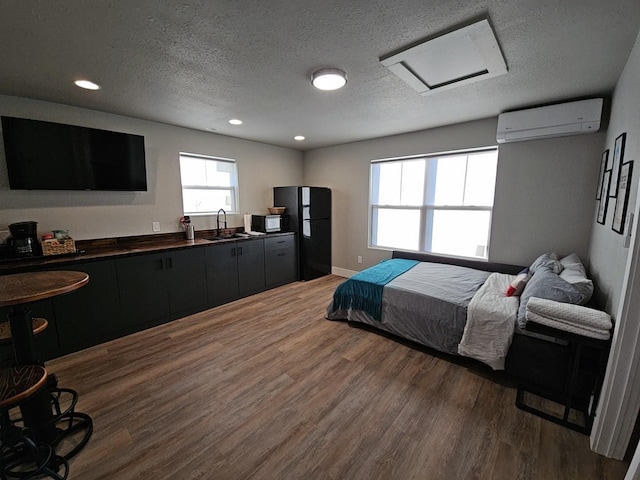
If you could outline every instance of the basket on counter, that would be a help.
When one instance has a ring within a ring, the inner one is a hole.
[[[283,214],[286,210],[286,207],[281,207],[275,206],[277,207],[267,207],[270,214],[275,215],[279,215]]]
[[[76,248],[74,240],[70,238],[64,239],[48,239],[42,241],[42,247],[43,255],[47,256],[52,255],[58,255],[72,253],[76,253]]]

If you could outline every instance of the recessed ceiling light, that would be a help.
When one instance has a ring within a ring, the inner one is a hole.
[[[98,90],[102,87],[99,85],[87,80],[77,80],[73,83],[77,86],[84,89],[93,90]]]
[[[233,119],[229,120],[229,123],[233,125],[242,125],[243,123],[243,121],[238,119]]]
[[[298,135],[293,138],[297,141],[301,141],[305,140],[305,136],[299,135]]]
[[[321,70],[314,72],[311,79],[313,86],[321,90],[335,90],[344,86],[347,82],[347,77],[345,72],[338,69],[330,68]]]

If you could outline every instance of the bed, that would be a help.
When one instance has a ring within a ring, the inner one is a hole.
[[[347,321],[354,326],[362,326],[389,334],[425,347],[452,355],[471,357],[497,370],[506,370],[518,377],[543,383],[549,383],[547,371],[550,362],[556,370],[559,361],[567,358],[566,342],[553,336],[531,332],[526,329],[527,304],[540,297],[559,303],[574,305],[585,305],[593,293],[593,286],[576,254],[561,258],[555,254],[543,254],[529,267],[446,257],[422,253],[394,251],[390,260],[359,273],[338,287],[326,313],[326,319]],[[516,295],[506,296],[506,292],[515,281],[519,290]],[[522,285],[516,283],[519,278],[525,279]],[[559,375],[557,382],[560,386],[563,376]]]

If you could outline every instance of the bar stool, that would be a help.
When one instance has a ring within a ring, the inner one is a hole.
[[[17,418],[11,418],[10,410],[28,401],[46,386],[48,374],[45,368],[41,366],[28,365],[11,367],[0,370],[0,478],[5,479],[10,477],[27,479],[46,476],[55,480],[65,480],[69,474],[68,462],[63,458],[55,454],[52,446],[48,444],[34,441],[34,431],[21,425],[23,419]]]
[[[0,324],[0,343],[11,343],[11,332],[9,322],[3,320]],[[33,334],[35,335],[45,330],[48,326],[48,322],[45,318],[33,317],[32,320],[32,324]]]
[[[11,366],[15,364],[14,352],[13,352],[11,332],[9,322],[2,319],[0,321],[0,361],[2,366]],[[45,318],[33,317],[31,321],[33,333],[35,335],[44,331],[48,326],[48,322]],[[50,382],[55,379],[50,379],[49,382]]]
[[[59,387],[56,374],[47,374],[46,387],[49,393],[50,410],[54,413],[52,419],[47,422],[41,422],[37,419],[32,420],[39,425],[34,430],[37,436],[41,431],[50,427],[51,435],[46,435],[46,443],[55,449],[66,439],[71,448],[62,448],[64,454],[60,457],[67,460],[73,457],[88,443],[93,431],[93,422],[89,415],[75,410],[78,399],[78,395],[75,390]],[[0,345],[10,345],[12,340],[9,322],[0,322]],[[32,317],[31,322],[34,335],[44,331],[49,324],[45,318]],[[15,358],[9,361],[5,360],[3,366],[15,367]]]

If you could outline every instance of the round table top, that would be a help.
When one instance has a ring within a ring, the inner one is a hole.
[[[87,273],[72,271],[47,271],[45,272],[36,272],[13,274],[0,276],[0,307],[16,305],[27,303],[52,297],[73,291],[88,283],[89,277]]]

